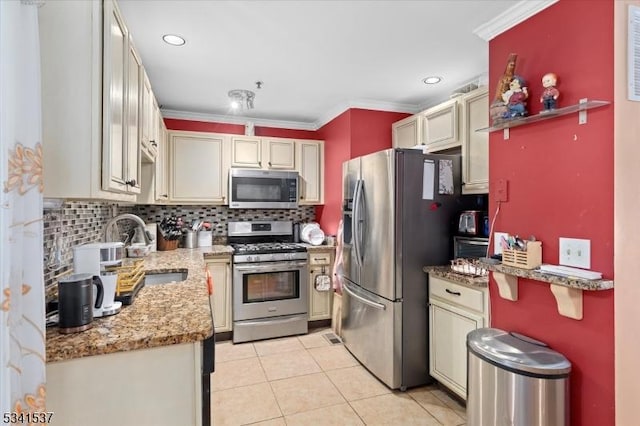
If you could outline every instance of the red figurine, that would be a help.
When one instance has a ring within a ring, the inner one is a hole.
[[[557,100],[559,96],[559,92],[556,88],[557,80],[557,75],[554,73],[546,73],[542,78],[542,83],[544,90],[540,98],[540,101],[543,105],[543,109],[540,113],[548,112],[556,109],[557,104]]]

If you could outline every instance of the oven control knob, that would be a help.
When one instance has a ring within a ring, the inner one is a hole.
[[[261,259],[260,256],[255,256],[254,258],[254,262],[260,262]]]
[[[246,258],[247,262],[252,262],[253,260],[254,259],[250,256],[247,256]]]

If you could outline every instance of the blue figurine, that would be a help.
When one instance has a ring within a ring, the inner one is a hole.
[[[528,92],[523,78],[519,76],[514,76],[509,85],[509,90],[503,93],[502,98],[507,107],[507,111],[503,115],[504,118],[512,118],[520,116],[521,117],[527,115],[526,104],[526,100],[528,97]]]

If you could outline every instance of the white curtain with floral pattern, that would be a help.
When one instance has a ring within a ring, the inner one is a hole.
[[[40,65],[38,25],[38,9],[42,1],[24,0],[0,0],[0,180],[2,187],[0,194],[0,402],[3,413],[45,412],[45,317],[43,272],[42,173]]]

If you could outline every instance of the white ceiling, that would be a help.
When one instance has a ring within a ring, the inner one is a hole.
[[[514,0],[332,1],[195,1],[119,0],[119,5],[147,72],[155,94],[165,116],[183,116],[175,112],[202,114],[226,122],[268,121],[288,127],[315,129],[350,107],[355,107],[412,113],[446,99],[453,90],[474,79],[486,80],[488,68],[488,43],[472,32],[519,2]],[[256,91],[255,108],[234,117],[230,110],[227,92],[232,89],[247,89]],[[179,34],[188,41],[180,48],[162,42],[162,34]],[[441,76],[444,80],[436,86],[427,86],[420,80],[429,75]],[[262,89],[254,90],[257,79],[264,82]]]

